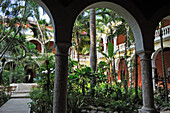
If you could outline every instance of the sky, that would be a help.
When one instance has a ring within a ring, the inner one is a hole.
[[[39,7],[40,17],[40,19],[46,19],[47,22],[50,22],[50,19],[47,13],[46,12],[43,16],[43,8],[41,7]]]

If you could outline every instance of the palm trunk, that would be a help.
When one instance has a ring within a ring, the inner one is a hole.
[[[112,62],[110,60],[110,88],[112,85],[112,78],[111,80],[112,76]]]
[[[97,68],[96,66],[97,62],[96,47],[96,19],[95,8],[92,8],[90,11],[90,65],[93,71],[94,72],[95,72]],[[94,87],[96,83],[96,79],[94,76],[93,79],[91,81],[91,95],[94,97],[95,92]]]
[[[6,61],[5,57],[3,60],[2,58],[2,66],[0,74],[0,85],[4,84],[3,83],[3,79],[2,76],[4,68],[4,65]]]
[[[125,74],[125,68],[127,57],[126,59],[127,55],[127,37],[129,36],[125,36],[125,52],[124,56],[125,58],[124,59],[123,68],[122,72],[124,85],[125,93],[127,92],[127,80]],[[127,70],[127,66],[126,69]],[[127,71],[126,72],[127,75]]]
[[[138,101],[138,60],[137,62],[138,58],[138,55],[136,53],[136,48],[135,51],[135,97]]]
[[[165,70],[166,72],[165,67],[164,56],[163,43],[162,34],[163,36],[162,31],[162,29],[160,29],[160,35],[161,49],[161,55],[162,61],[163,75],[163,83],[164,89],[165,101],[169,102],[168,101],[168,95],[167,82],[166,77],[167,79],[166,74]]]
[[[76,32],[76,41],[77,45],[76,43],[77,55],[77,59],[78,65],[77,63],[77,68],[79,68],[79,59],[80,61],[79,54],[79,43],[78,32]]]
[[[112,69],[114,77],[115,84],[117,84],[116,72],[115,67],[115,60],[116,59],[112,58]]]

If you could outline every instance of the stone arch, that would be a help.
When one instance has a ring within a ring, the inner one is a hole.
[[[28,83],[33,83],[33,77],[34,79],[37,75],[36,69],[40,69],[40,65],[38,61],[34,60],[35,61],[34,64],[29,65],[31,64],[29,64],[25,65],[24,68],[26,74],[25,78],[25,82]],[[31,76],[28,76],[29,75]]]
[[[46,41],[45,45],[47,48],[48,49],[52,50],[53,53],[55,53],[54,41],[53,40],[50,40]],[[48,46],[48,44],[49,44],[49,45]]]
[[[13,65],[13,69],[14,69],[16,65],[14,61],[12,60],[7,60],[5,63],[4,67],[5,69],[7,65]]]
[[[35,44],[36,46],[37,51],[42,52],[43,50],[43,45],[38,39],[34,38],[31,38],[26,40],[30,41],[28,42]],[[34,41],[35,41],[35,42],[34,43]],[[38,45],[37,46],[37,44],[38,44]]]
[[[53,15],[52,15],[50,10],[48,6],[41,0],[33,0],[40,5],[43,9],[44,11],[45,9],[45,11],[48,15],[51,20],[53,28],[54,34],[55,34],[55,27],[56,29],[55,23],[53,17]],[[55,39],[55,35],[54,36],[54,41]]]
[[[168,6],[165,6],[156,11],[152,18],[151,19],[152,23],[153,21],[154,27],[155,28],[156,28],[161,20],[168,16],[170,16],[170,11],[169,13],[170,7],[170,5],[166,5]]]
[[[38,39],[34,38],[29,38],[25,40],[29,41],[34,40],[40,43],[41,44],[42,44]]]
[[[153,72],[152,72],[154,77],[160,79],[163,77],[162,61],[161,52],[161,48],[157,49],[157,50],[152,56],[152,66]],[[165,72],[166,76],[170,77],[169,69],[170,67],[170,59],[169,61],[170,57],[170,46],[166,46],[165,48],[164,46],[164,58],[165,68]],[[159,85],[157,86],[161,85],[161,83],[160,85],[161,81],[157,81],[157,83],[155,79],[155,84]],[[167,84],[170,84],[170,82],[167,82]],[[170,87],[169,87],[170,85],[168,85],[168,90]]]
[[[91,8],[107,8],[114,11],[124,18],[127,22],[131,28],[135,38],[136,44],[137,45],[136,48],[137,51],[143,51],[144,49],[143,39],[141,30],[139,24],[133,15],[127,10],[122,6],[112,2],[104,1],[106,2],[99,2],[93,3],[84,8],[82,11],[87,10]],[[140,14],[139,11],[138,14]]]
[[[158,49],[153,53],[151,57],[152,61],[152,67],[156,68],[154,67],[156,67],[155,64],[156,57],[161,50],[161,48]],[[164,49],[166,48],[170,48],[170,44],[169,46],[165,46]]]

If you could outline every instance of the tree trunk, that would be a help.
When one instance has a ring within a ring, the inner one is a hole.
[[[138,55],[136,53],[136,48],[135,51],[135,98],[138,99],[138,60],[137,62],[138,58]]]
[[[78,65],[77,63],[77,68],[79,68],[79,58],[80,60],[79,55],[79,43],[78,32],[76,32],[76,40],[77,46],[76,44],[77,54],[77,59]]]
[[[127,73],[127,68],[126,64],[127,56],[127,40],[128,36],[129,35],[125,36],[125,51],[124,58],[125,56],[123,66],[122,74],[124,85],[125,94],[127,91],[127,80],[125,74],[125,66],[126,68],[126,75]]]
[[[112,69],[114,77],[115,84],[117,84],[116,72],[115,67],[115,60],[116,59],[112,58]]]
[[[165,65],[164,56],[163,43],[162,34],[163,36],[162,31],[162,29],[160,29],[160,35],[161,49],[161,54],[162,62],[163,76],[163,83],[164,89],[165,101],[169,102],[168,101],[168,93],[167,84],[167,80],[166,77],[167,79],[166,74]]]
[[[4,63],[5,65],[6,59],[4,57],[2,60],[2,67],[0,73],[0,85],[4,84],[3,83],[3,79],[2,76],[4,68]]]
[[[90,9],[90,65],[93,71],[94,72],[95,72],[97,68],[96,63],[97,65],[97,61],[96,46],[96,19],[95,8],[91,8],[93,9]],[[94,76],[93,79],[91,81],[91,94],[93,97],[95,92],[94,87],[96,83],[96,79]]]
[[[3,68],[0,73],[0,85],[4,84],[3,83],[2,75],[3,71],[2,72]]]
[[[110,88],[112,85],[112,61],[110,61]]]

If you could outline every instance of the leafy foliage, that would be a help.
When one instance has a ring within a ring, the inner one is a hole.
[[[29,105],[31,108],[32,112],[39,113],[44,113],[42,112],[48,113],[52,113],[53,99],[53,94],[54,78],[54,61],[53,56],[48,57],[49,63],[47,66],[46,63],[45,63],[40,66],[40,70],[36,77],[35,82],[37,82],[39,84],[39,88],[35,88],[30,94],[30,98],[32,99],[32,102],[29,103]],[[50,79],[50,81],[48,81],[48,80],[48,75]]]
[[[0,107],[10,99],[10,95],[6,95],[5,91],[0,91],[0,98],[1,96],[0,101]]]

